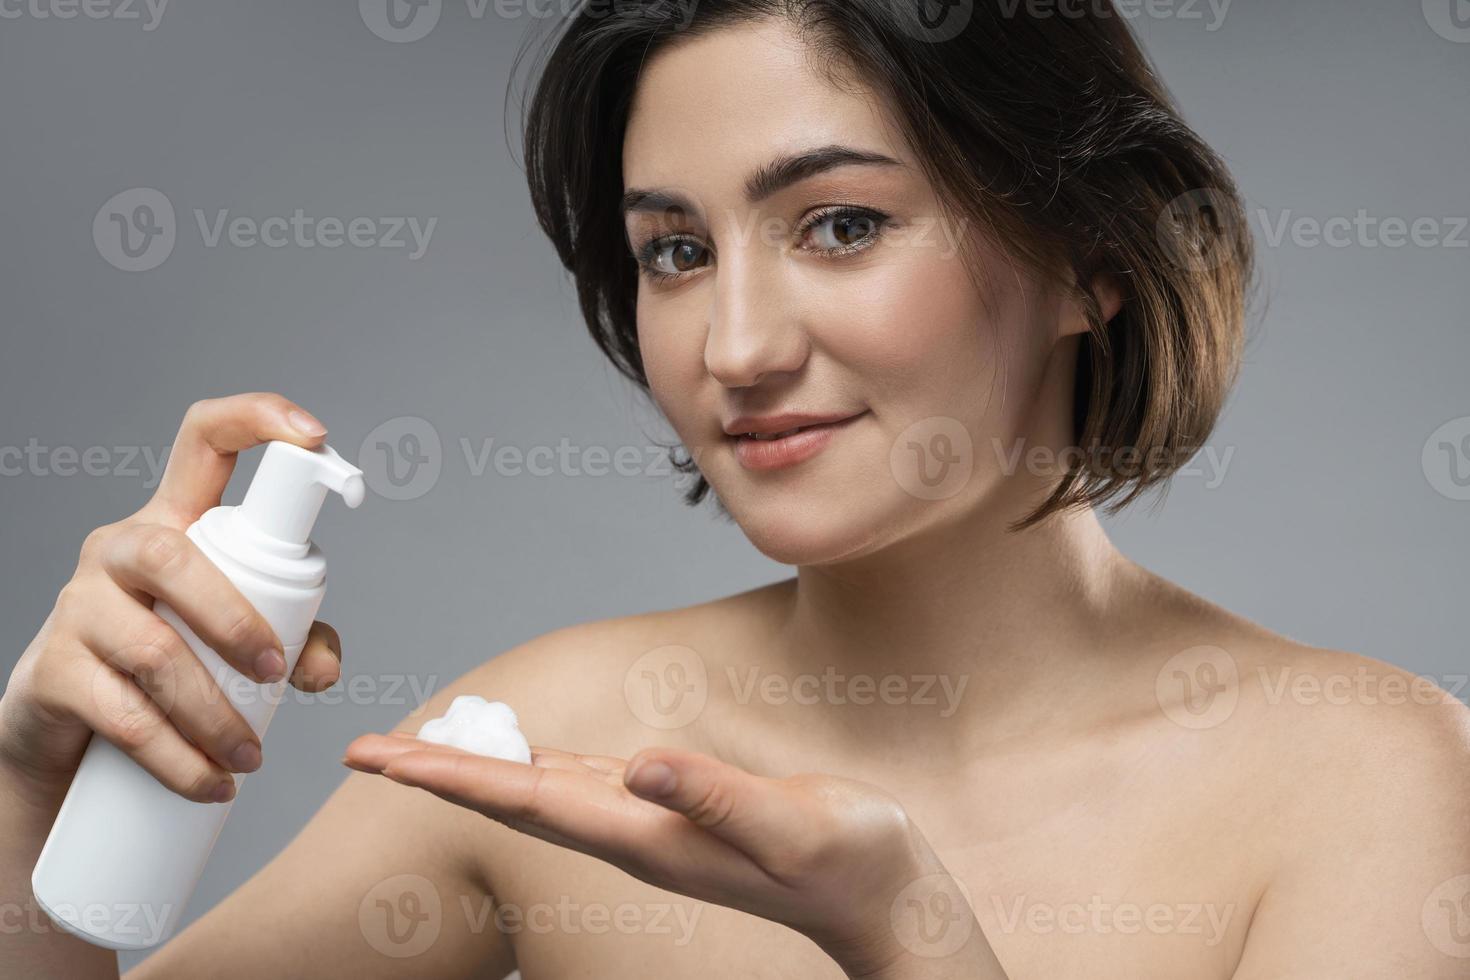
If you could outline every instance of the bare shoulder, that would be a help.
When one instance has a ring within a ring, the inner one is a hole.
[[[1351,651],[1313,646],[1277,634],[1166,584],[1156,584],[1154,596],[1168,611],[1161,619],[1173,640],[1150,663],[1161,663],[1158,703],[1169,720],[1167,740],[1197,765],[1212,766],[1218,788],[1219,831],[1237,844],[1231,852],[1257,855],[1261,892],[1237,977],[1246,980],[1286,975],[1429,976],[1469,953],[1462,910],[1470,907],[1470,711],[1454,691],[1392,663]],[[1166,684],[1168,670],[1176,672],[1179,685]],[[1304,933],[1320,937],[1317,943],[1302,943]]]
[[[1414,808],[1420,820],[1453,819],[1465,826],[1470,794],[1470,707],[1436,681],[1380,659],[1344,650],[1316,647],[1284,640],[1246,648],[1240,653],[1241,695],[1245,719],[1256,719],[1260,729],[1256,747],[1302,788],[1311,788],[1320,807],[1310,807],[1310,817],[1330,825],[1329,813],[1338,813],[1343,804],[1352,804],[1359,825],[1373,818],[1407,831],[1405,808]]]
[[[1273,756],[1273,768],[1284,770],[1294,779],[1341,781],[1388,778],[1390,769],[1401,778],[1447,773],[1445,766],[1457,762],[1457,772],[1470,772],[1470,711],[1463,682],[1445,678],[1452,691],[1431,678],[1359,652],[1315,646],[1281,635],[1148,573],[1146,599],[1161,609],[1159,636],[1171,637],[1158,654],[1171,656],[1164,666],[1186,682],[1173,693],[1181,702],[1191,699],[1201,716],[1197,728],[1233,731],[1249,750]],[[1171,709],[1169,685],[1160,682],[1157,690],[1166,715]],[[1443,786],[1443,780],[1422,780],[1426,793]]]
[[[1256,676],[1242,675],[1241,722],[1256,727],[1248,755],[1252,777],[1264,790],[1257,800],[1272,807],[1255,829],[1269,869],[1236,976],[1240,980],[1262,980],[1278,976],[1440,976],[1470,953],[1463,920],[1470,903],[1470,708],[1434,682],[1385,661],[1347,651],[1283,643],[1245,652],[1241,666]],[[1319,943],[1303,944],[1302,935],[1319,935]]]
[[[511,704],[521,716],[523,730],[531,743],[598,754],[627,755],[655,740],[666,745],[697,737],[696,726],[662,725],[645,703],[648,675],[667,673],[687,679],[715,653],[711,642],[739,643],[760,616],[751,614],[772,601],[787,583],[777,583],[692,605],[601,619],[557,628],[506,650],[458,679],[426,706],[432,712],[442,712],[456,694],[472,693]]]

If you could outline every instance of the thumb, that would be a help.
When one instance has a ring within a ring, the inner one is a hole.
[[[801,808],[791,789],[778,780],[757,776],[737,767],[699,753],[667,748],[640,751],[629,763],[624,776],[625,785],[633,794],[679,813],[698,826],[722,838],[754,858],[759,856],[778,838],[789,831]]]

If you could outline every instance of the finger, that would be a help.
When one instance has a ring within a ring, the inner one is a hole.
[[[238,772],[254,771],[261,763],[261,746],[257,735],[220,688],[215,679],[177,632],[150,610],[143,609],[117,588],[102,588],[90,592],[90,615],[78,622],[78,638],[98,659],[98,672],[119,671],[129,676],[140,691],[147,695],[172,725],[219,765]]]
[[[375,767],[370,771],[378,771],[387,760],[407,751],[428,749],[432,747],[453,748],[420,740],[414,732],[394,729],[383,736],[372,734],[362,736],[349,745],[349,752],[343,761],[347,764],[372,762]],[[593,775],[621,784],[625,761],[612,757],[580,754],[550,747],[530,746],[532,757],[531,764]],[[392,741],[380,741],[385,738]]]
[[[424,749],[414,749],[396,754],[381,767],[381,774],[395,781],[428,790],[438,796],[496,819],[514,829],[603,859],[616,861],[641,858],[647,842],[662,840],[671,824],[666,814],[593,775],[442,750],[437,745]]]
[[[732,845],[696,826],[682,816],[634,797],[617,781],[595,771],[580,773],[558,768],[493,759],[404,739],[383,738],[381,742],[349,747],[354,755],[385,750],[390,756],[377,769],[384,776],[407,786],[419,787],[451,803],[479,812],[514,830],[605,861],[649,883],[699,897],[716,895],[733,886],[742,891],[770,886],[770,877]]]
[[[61,708],[72,713],[97,734],[114,744],[171,791],[196,802],[227,802],[237,792],[234,777],[210,760],[199,748],[189,743],[167,719],[155,703],[126,676],[96,659],[90,652],[79,650],[62,669],[72,677],[65,689],[89,693]]]
[[[239,672],[268,684],[285,674],[285,659],[275,631],[228,578],[184,532],[164,525],[139,522],[126,525],[108,540],[99,557],[103,569],[111,579],[141,600],[150,596],[165,601],[200,639]]]
[[[341,640],[336,630],[328,624],[318,621],[311,625],[306,643],[300,655],[290,680],[291,684],[302,691],[317,692],[327,689],[337,682],[341,675]]]
[[[807,815],[811,808],[782,781],[759,776],[701,753],[669,748],[644,749],[630,761],[624,776],[626,787],[636,795],[675,812],[759,860],[769,855],[772,843],[784,840]]]
[[[600,773],[621,773],[626,765],[626,760],[614,757],[572,752],[554,747],[530,745],[533,764],[538,764],[538,760],[543,759],[551,760],[558,759],[567,761],[564,768],[583,768]]]
[[[571,757],[583,765],[603,773],[617,773],[620,777],[627,765],[627,761],[621,758],[581,753],[570,753]],[[561,750],[550,749],[532,746],[533,757],[539,751],[560,752]]]
[[[348,766],[362,771],[379,772],[390,760],[408,752],[440,750],[454,752],[465,752],[457,747],[422,740],[410,731],[395,730],[383,735],[371,733],[360,736],[348,745],[342,761]],[[574,755],[559,750],[533,749],[532,765],[600,775],[601,771],[592,769],[578,761]]]
[[[276,393],[254,392],[198,401],[188,407],[168,457],[165,471],[150,506],[162,507],[184,528],[209,509],[219,504],[232,472],[239,452],[270,440],[281,440],[312,449],[324,440],[326,427],[298,405]]]
[[[370,733],[359,736],[349,743],[344,752],[343,763],[361,771],[377,773],[393,758],[410,751],[440,750],[458,752],[463,750],[417,739],[411,732],[394,731],[384,735]]]
[[[592,769],[569,754],[542,754],[532,758],[532,765],[544,768],[560,770],[602,780],[608,782],[610,774],[604,771]],[[612,785],[619,785],[621,781],[619,777]]]

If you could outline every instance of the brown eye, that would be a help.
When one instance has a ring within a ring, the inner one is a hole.
[[[676,240],[652,243],[645,251],[644,263],[650,274],[657,276],[675,276],[701,267],[707,264],[708,251],[697,242],[686,239],[674,239]]]
[[[703,253],[701,248],[689,242],[681,242],[674,245],[671,257],[676,271],[687,271],[699,267]]]
[[[843,244],[851,244],[867,237],[871,232],[873,224],[870,218],[861,216],[857,217],[843,217],[833,222],[834,237]]]
[[[820,251],[840,251],[862,247],[876,238],[882,220],[877,214],[850,210],[830,213],[814,222],[809,228],[808,235],[813,241],[812,247]]]

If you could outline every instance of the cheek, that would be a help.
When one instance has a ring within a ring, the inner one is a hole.
[[[987,309],[962,260],[925,247],[906,246],[851,274],[814,279],[809,294],[821,303],[806,319],[816,344],[827,351],[859,385],[859,392],[881,415],[886,410],[896,423],[906,414],[956,414],[965,410],[958,402],[975,398],[977,405],[999,377],[1000,330],[995,311]]]
[[[681,318],[680,303],[666,300],[650,301],[640,296],[637,309],[637,333],[640,354],[652,397],[667,419],[682,433],[685,429],[681,413],[688,414],[694,407],[690,402],[705,379],[702,334],[695,324]]]

